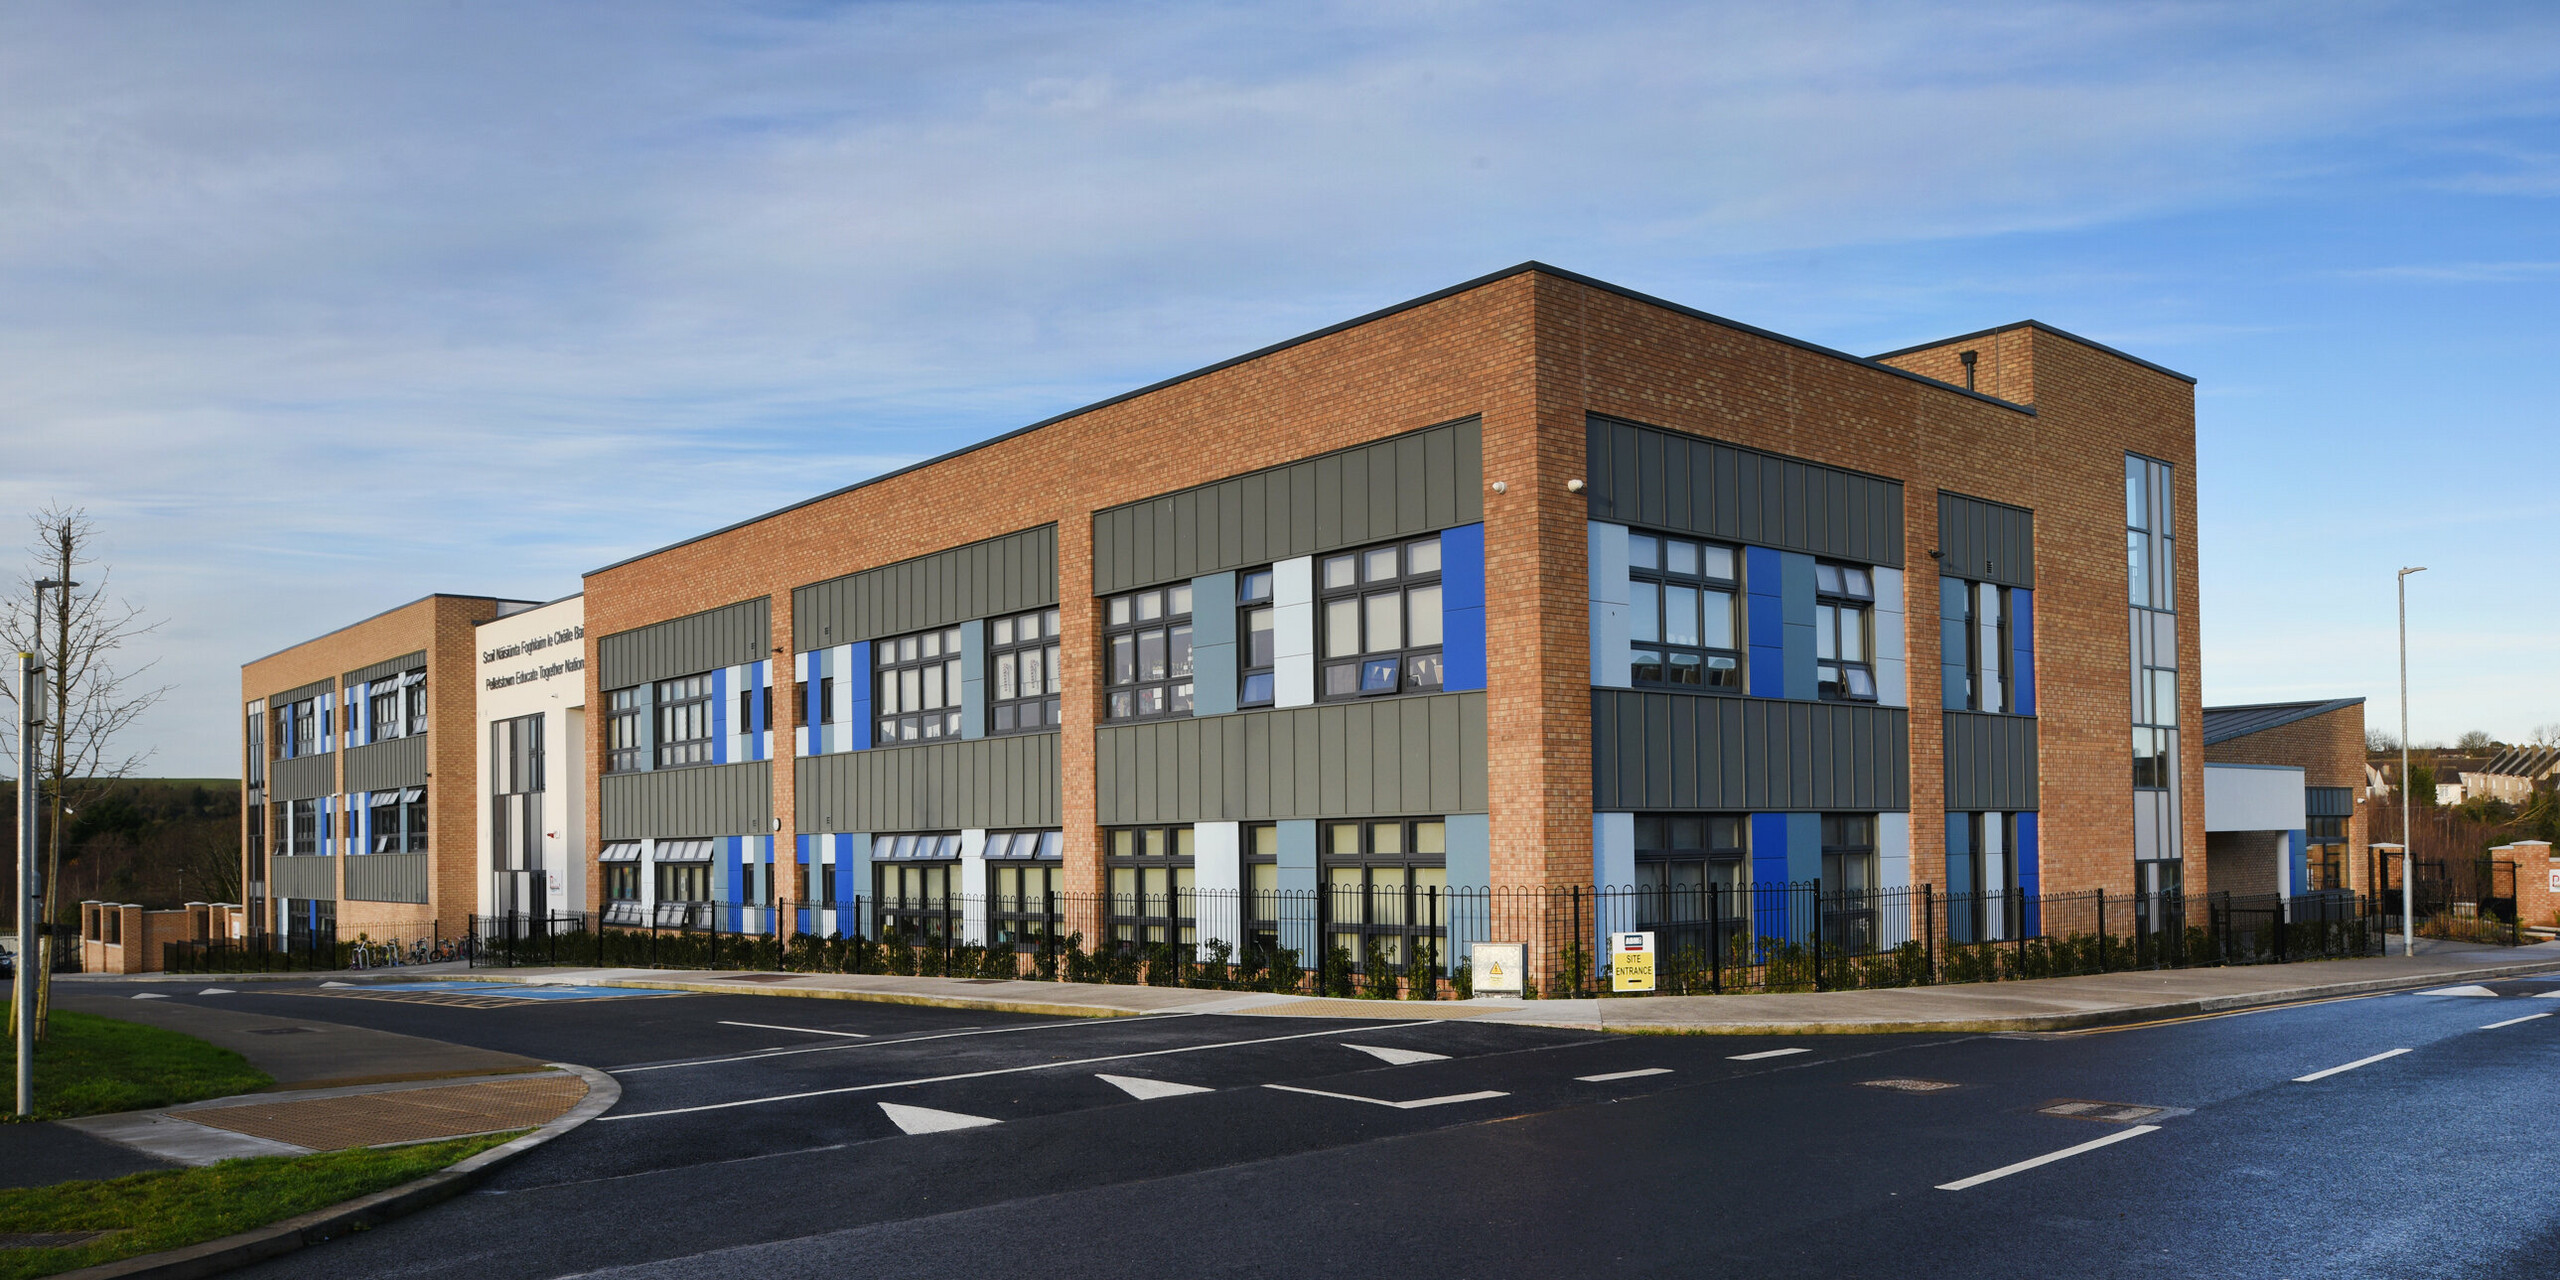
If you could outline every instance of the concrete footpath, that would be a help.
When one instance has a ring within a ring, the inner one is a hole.
[[[2055,1031],[2560,971],[2560,942],[2519,948],[2477,948],[2422,940],[2420,954],[2237,967],[2139,971],[2026,981],[1815,993],[1621,997],[1569,1000],[1380,1001],[1189,989],[1025,981],[860,975],[577,968],[478,970],[446,976],[486,981],[601,986],[874,1001],[1083,1017],[1204,1013],[1315,1017],[1451,1019],[1613,1031],[1752,1035],[1937,1031]]]

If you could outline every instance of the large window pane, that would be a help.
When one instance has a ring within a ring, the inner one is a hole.
[[[1699,625],[1699,590],[1683,586],[1665,586],[1664,591],[1663,639],[1666,643],[1693,646],[1700,644]]]
[[[1402,593],[1390,592],[1365,597],[1367,640],[1365,650],[1372,653],[1391,652],[1404,648],[1402,634]]]
[[[1658,585],[1643,580],[1630,583],[1629,623],[1631,640],[1638,643],[1649,643],[1660,640],[1660,589]]]
[[[1442,589],[1436,585],[1411,587],[1406,593],[1410,625],[1408,644],[1412,647],[1436,646],[1442,643]]]
[[[1325,608],[1325,656],[1329,658],[1351,657],[1359,654],[1359,602],[1355,597],[1327,601]]]

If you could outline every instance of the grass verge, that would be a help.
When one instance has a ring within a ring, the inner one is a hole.
[[[381,1149],[362,1148],[304,1156],[237,1159],[202,1168],[148,1172],[115,1179],[0,1191],[0,1234],[104,1231],[112,1234],[72,1247],[0,1250],[0,1280],[41,1276],[216,1239],[400,1185],[526,1133],[521,1131]]]
[[[251,1067],[241,1055],[178,1032],[58,1009],[51,1014],[51,1031],[37,1046],[34,1088],[38,1121],[146,1109],[254,1091],[275,1083],[271,1077]],[[15,1044],[0,1054],[0,1075],[14,1079]]]

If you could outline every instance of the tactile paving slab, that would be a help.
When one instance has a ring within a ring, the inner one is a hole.
[[[563,1115],[586,1095],[587,1084],[574,1074],[555,1075],[271,1103],[255,1103],[180,1111],[174,1118],[320,1151],[415,1141],[538,1126]]]

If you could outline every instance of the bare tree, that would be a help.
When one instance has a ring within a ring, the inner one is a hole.
[[[122,665],[126,647],[158,629],[137,607],[108,595],[111,571],[97,560],[97,526],[84,509],[53,503],[31,516],[33,572],[22,580],[22,592],[0,605],[0,641],[19,651],[35,653],[45,669],[53,713],[36,742],[32,761],[16,760],[21,778],[34,776],[42,790],[33,796],[47,825],[43,920],[57,925],[66,919],[60,894],[65,816],[100,796],[118,779],[133,776],[152,754],[148,748],[129,752],[119,739],[125,730],[169,693],[168,687],[143,683],[155,664]],[[48,1024],[52,948],[41,947],[38,954],[37,1030],[42,1035]],[[34,584],[41,579],[81,585],[46,591],[40,609]],[[16,689],[9,687],[0,699],[14,705]],[[18,755],[14,739],[1,752]]]
[[[2531,744],[2542,747],[2560,747],[2560,722],[2550,722],[2536,726],[2531,735]]]
[[[2455,746],[2462,751],[2475,752],[2490,750],[2498,745],[2492,735],[2484,730],[2475,729],[2462,733]]]
[[[2365,747],[2368,753],[2378,753],[2395,752],[2399,750],[2399,741],[2397,736],[2386,730],[2377,728],[2367,728],[2365,738]]]

